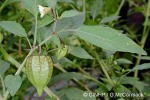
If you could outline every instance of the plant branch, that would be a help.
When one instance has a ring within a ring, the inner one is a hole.
[[[21,65],[14,59],[10,56],[9,55],[1,45],[0,46],[0,51],[2,54],[4,58],[5,59],[10,62],[18,68],[17,73],[16,71],[15,75],[19,75],[21,72],[24,66],[27,59],[38,47],[38,46],[37,46],[30,50],[30,51],[26,57]],[[40,46],[47,42],[50,38],[51,40],[51,36],[48,36],[50,37],[46,37],[48,38],[46,39],[39,44],[39,46]],[[9,93],[7,90],[6,93],[4,95],[4,100],[6,100],[9,94]]]
[[[150,0],[148,1],[147,10],[146,16],[145,25],[143,31],[143,32],[140,44],[140,45],[143,49],[146,42],[148,36],[149,30],[148,32],[149,29],[147,25],[148,23],[149,18],[150,6]],[[136,63],[135,65],[139,65],[141,60],[141,55],[139,54],[137,58]],[[135,79],[138,75],[138,70],[135,70],[134,75]]]
[[[96,52],[94,52],[96,58],[98,62],[102,69],[102,70],[104,73],[110,84],[114,86],[114,84],[107,71],[105,68],[107,67],[103,61],[101,60]]]
[[[34,38],[33,47],[36,46],[37,33],[37,22],[38,18],[37,20],[37,14],[35,17],[35,27]]]

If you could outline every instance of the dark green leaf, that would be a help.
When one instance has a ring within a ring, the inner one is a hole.
[[[7,71],[5,70],[8,70],[10,68],[10,64],[2,60],[0,60],[0,75],[1,75]]]
[[[14,96],[20,87],[22,83],[22,81],[21,77],[17,75],[18,76],[9,75],[8,74],[5,78],[4,82],[6,86],[6,87],[10,93],[12,97],[13,96]]]
[[[66,95],[69,100],[79,100],[80,97],[80,100],[96,100],[96,98],[94,96],[90,97],[89,93],[90,95],[90,93],[86,91],[81,90],[76,88],[70,88],[66,91]]]
[[[85,59],[93,59],[93,57],[87,53],[84,49],[80,47],[76,47],[70,46],[69,49],[69,53],[77,57]]]
[[[81,74],[73,72],[65,72],[67,73],[62,73],[53,77],[52,78],[50,82],[50,84],[53,84],[61,81],[65,81],[66,79],[66,81],[74,78],[80,79],[84,77],[81,75]]]
[[[75,35],[79,36],[79,37],[87,42],[91,43],[97,46],[107,50],[113,51],[117,51],[128,52],[141,54],[146,55],[147,53],[139,46],[132,40],[123,34],[122,34],[118,31],[114,29],[108,27],[100,26],[84,26],[80,27],[76,32],[78,33]]]
[[[27,37],[27,35],[24,28],[18,23],[17,23],[14,21],[0,21],[0,26],[9,32],[10,32],[18,36],[23,37]]]
[[[21,0],[22,4],[25,8],[26,9],[35,16],[39,15],[38,14],[38,11],[37,0]]]

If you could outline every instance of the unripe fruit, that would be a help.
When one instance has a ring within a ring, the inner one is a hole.
[[[68,50],[68,46],[66,45],[64,45],[63,48],[58,49],[57,56],[58,60],[62,58],[67,54]]]
[[[32,56],[28,57],[28,58],[26,62],[26,73],[29,80],[35,87],[37,90],[38,95],[41,96],[44,88],[48,83],[50,81],[52,74],[53,70],[53,66],[52,59],[48,56]]]

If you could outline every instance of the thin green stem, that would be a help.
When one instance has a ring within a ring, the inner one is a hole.
[[[1,12],[7,4],[8,4],[9,0],[5,0],[5,2],[1,5],[0,10],[0,14]]]
[[[39,17],[35,16],[35,27],[34,38],[33,47],[36,46],[37,33],[37,23],[38,19],[37,18]]]
[[[30,47],[31,50],[32,46],[28,37],[26,37],[28,43]]]
[[[1,74],[0,77],[2,85],[3,91],[3,95],[5,92],[5,86],[4,82],[3,77]]]
[[[121,0],[121,3],[115,14],[117,16],[118,16],[121,9],[125,1],[126,0]]]
[[[53,93],[48,87],[45,87],[44,90],[52,99],[53,97],[57,99],[55,100],[60,100],[60,98]]]
[[[114,86],[114,84],[107,71],[105,68],[107,67],[103,61],[101,60],[96,52],[94,52],[96,58],[98,62],[102,69],[102,70],[104,73],[110,84]]]

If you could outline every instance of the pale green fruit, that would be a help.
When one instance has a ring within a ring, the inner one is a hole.
[[[66,45],[64,45],[63,48],[58,49],[57,54],[57,56],[58,60],[65,56],[67,54],[68,50],[68,46]]]
[[[51,78],[53,70],[53,66],[52,59],[50,57],[46,56],[31,56],[29,57],[28,58],[26,64],[26,73],[29,80],[35,87],[39,96],[41,96],[43,92],[44,87],[47,85]]]

